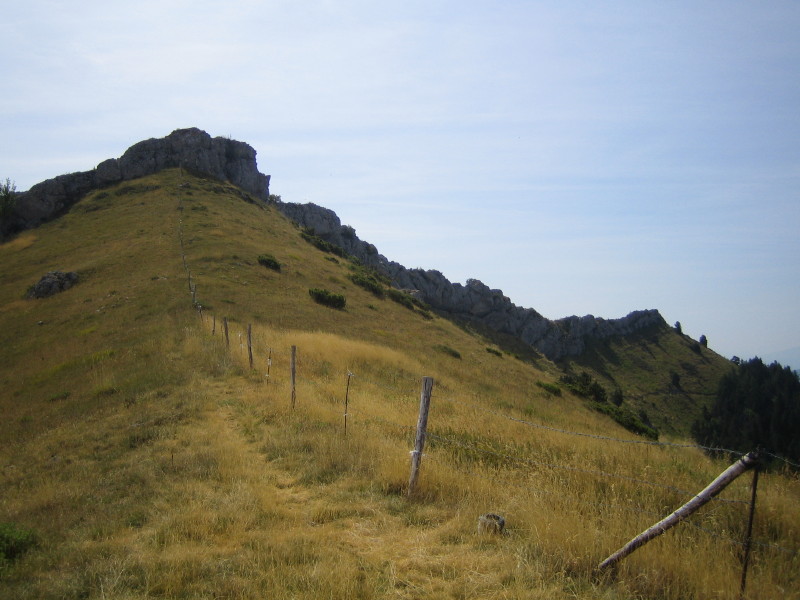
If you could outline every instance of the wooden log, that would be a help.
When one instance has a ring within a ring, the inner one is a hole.
[[[429,377],[423,377],[420,401],[420,405],[414,449],[411,453],[411,469],[408,490],[408,495],[411,496],[414,492],[418,478],[421,461],[426,435],[428,417],[431,395],[433,384],[433,378]]]
[[[730,466],[711,483],[691,500],[674,512],[634,538],[598,565],[598,571],[602,571],[614,565],[640,547],[679,523],[708,502],[741,474],[758,464],[758,452],[750,452]]]

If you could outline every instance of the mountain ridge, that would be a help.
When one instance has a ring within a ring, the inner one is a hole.
[[[312,203],[301,204],[282,201],[269,193],[270,176],[262,174],[257,167],[255,149],[245,143],[227,138],[214,137],[197,128],[176,129],[164,138],[153,138],[136,143],[119,158],[106,159],[93,170],[59,176],[34,185],[29,191],[21,193],[7,229],[18,231],[35,227],[62,214],[89,192],[116,183],[156,173],[164,169],[178,167],[232,183],[260,201],[274,205],[281,213],[300,226],[311,230],[322,239],[337,246],[391,279],[393,287],[408,291],[445,316],[517,338],[549,359],[556,360],[579,356],[586,350],[587,340],[605,340],[615,336],[624,336],[653,325],[667,325],[657,309],[637,310],[617,319],[606,319],[588,315],[549,320],[533,309],[516,306],[500,289],[493,289],[476,279],[469,279],[465,285],[449,281],[440,271],[408,268],[381,255],[373,244],[359,239],[352,227],[343,224],[334,211]]]

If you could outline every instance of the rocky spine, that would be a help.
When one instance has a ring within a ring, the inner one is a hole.
[[[337,215],[331,210],[311,203],[303,204],[276,202],[276,207],[286,216],[302,227],[308,228],[321,238],[342,248],[365,264],[390,277],[394,287],[408,291],[444,315],[516,337],[553,360],[583,354],[588,339],[605,339],[620,335],[626,335],[653,325],[667,326],[658,310],[639,310],[617,319],[605,319],[587,315],[582,317],[572,316],[556,320],[547,319],[533,309],[516,306],[499,289],[491,289],[479,280],[469,279],[465,285],[450,282],[443,274],[435,270],[409,269],[380,255],[374,245],[360,240],[352,227],[342,225]]]

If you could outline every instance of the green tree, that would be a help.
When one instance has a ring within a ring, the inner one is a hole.
[[[13,214],[16,202],[16,189],[15,184],[6,178],[5,182],[0,185],[0,236],[3,236],[7,231],[12,214]]]
[[[777,361],[767,366],[757,357],[747,361],[743,361],[720,380],[715,401],[710,410],[704,408],[702,417],[692,425],[692,432],[696,440],[703,445],[742,451],[751,451],[759,446],[794,461],[800,460],[800,438],[796,435],[800,428],[800,377],[788,367],[782,367]]]

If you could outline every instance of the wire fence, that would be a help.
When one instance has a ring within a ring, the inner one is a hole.
[[[581,467],[506,453],[437,433],[435,425],[426,435],[431,444],[425,456],[467,476],[489,480],[495,484],[526,489],[517,482],[502,477],[496,469],[490,476],[465,467],[463,463],[452,459],[453,448],[489,458],[495,463],[500,462],[538,471],[545,469],[600,478],[617,480],[661,490],[685,497],[695,497],[694,492],[675,486],[630,475]],[[297,359],[294,352],[284,352],[264,344],[263,349],[268,358],[259,357],[260,371],[265,371],[265,378],[274,380],[277,374],[272,361],[280,361],[285,369],[291,360],[293,404],[296,383],[311,387],[330,386],[341,378],[342,387],[347,380],[347,390],[357,396],[361,387],[379,390],[387,397],[404,398],[413,403],[420,380],[405,373],[393,374],[389,383],[386,377],[374,379],[352,372],[328,374],[324,381],[306,377],[302,358]],[[697,444],[622,438],[556,427],[509,414],[490,408],[490,399],[474,400],[448,395],[436,396],[437,401],[444,401],[455,407],[466,407],[521,426],[547,431],[559,435],[592,439],[601,443],[697,450],[708,453],[724,454],[742,457],[745,453],[731,449],[705,446]],[[333,399],[326,403],[316,402],[316,408],[343,420],[346,428],[347,420],[375,430],[391,430],[412,440],[416,426],[395,422],[368,411],[365,405],[358,407],[340,405]],[[597,509],[619,510],[659,519],[662,514],[631,503],[596,502],[570,494],[568,490],[561,489],[557,492],[540,487],[536,489],[537,494],[567,496],[575,503]],[[197,288],[187,259],[184,241],[183,219],[179,218],[179,233],[181,257],[194,307],[198,310],[204,323],[210,318],[212,322],[212,332],[216,333],[216,316],[205,315],[197,300]],[[743,541],[700,525],[685,519],[685,524],[722,541],[742,547]],[[244,331],[236,332],[240,353],[249,352],[251,369],[253,364],[253,348],[248,325],[246,339]],[[752,545],[797,557],[798,550],[763,541],[752,541]],[[722,505],[751,505],[747,500],[714,497],[714,501]],[[800,465],[776,453],[765,451],[765,455],[782,462],[794,469],[800,469]],[[280,371],[280,377],[287,377],[286,371]],[[177,205],[182,210],[181,200]],[[450,449],[450,455],[443,453]]]

